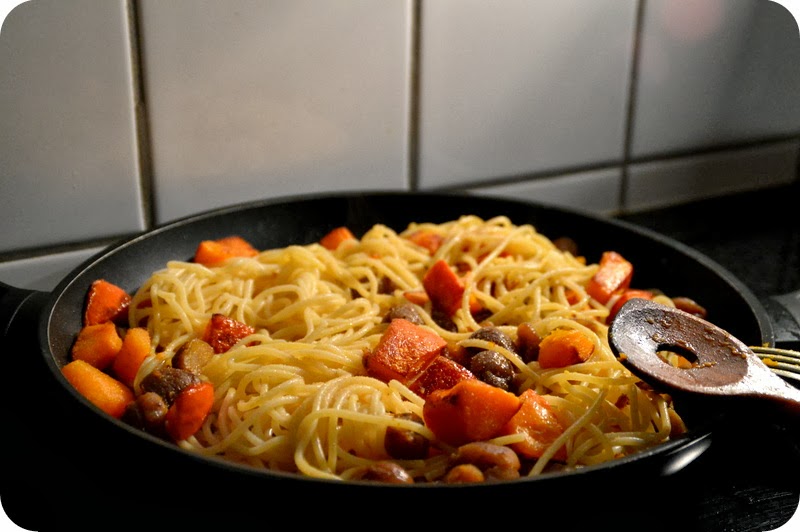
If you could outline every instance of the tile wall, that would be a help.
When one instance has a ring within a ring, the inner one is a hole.
[[[322,191],[467,189],[473,193],[525,198],[610,215],[678,204],[700,198],[784,184],[797,179],[800,139],[800,31],[790,12],[771,0],[501,0],[497,2],[465,0],[27,0],[7,14],[0,35],[0,281],[24,288],[50,290],[75,266],[110,243],[189,214],[253,199]]]

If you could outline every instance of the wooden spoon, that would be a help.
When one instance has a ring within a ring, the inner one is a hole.
[[[608,335],[611,349],[624,365],[643,380],[655,386],[662,385],[684,392],[717,396],[734,396],[770,401],[795,414],[800,415],[800,390],[770,370],[750,348],[726,331],[690,313],[645,299],[631,299],[623,305],[611,323]],[[690,362],[690,367],[679,367],[667,361],[666,353],[675,353]]]

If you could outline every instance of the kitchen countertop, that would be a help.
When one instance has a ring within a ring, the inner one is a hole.
[[[614,530],[627,530],[624,525],[635,524],[633,529],[690,531],[761,532],[781,527],[795,514],[800,500],[800,430],[793,429],[785,417],[748,415],[741,423],[713,433],[710,447],[686,467],[668,476],[631,485],[613,485],[621,500],[610,511],[623,513],[609,517]],[[735,275],[761,300],[800,289],[800,217],[791,213],[800,196],[800,183],[792,186],[729,196],[667,209],[621,216],[625,220],[657,231],[700,251]],[[83,472],[80,460],[67,455],[59,446],[52,447],[47,438],[52,430],[33,427],[30,433],[13,438],[6,436],[3,449],[5,457],[2,493],[3,508],[19,525],[32,530],[51,530],[50,525],[70,522],[85,529],[96,512],[110,512],[112,520],[97,523],[118,523],[120,519],[147,523],[148,505],[166,510],[169,488],[165,480],[164,492],[135,503],[128,497],[116,497],[113,485],[75,488]],[[634,493],[648,491],[648,483],[658,483],[660,492],[671,495],[646,506],[637,506],[626,499]],[[31,391],[23,385],[4,387],[4,403],[31,399]],[[25,411],[12,408],[7,423],[31,423]],[[569,494],[570,503],[580,510],[588,494]],[[573,512],[562,524],[579,523],[581,511]],[[25,353],[23,345],[15,355],[39,359],[36,353]],[[597,514],[589,514],[581,524],[592,525]],[[59,430],[69,431],[69,423],[54,422]],[[48,406],[50,399],[42,397],[39,404]],[[267,507],[274,496],[265,494]],[[21,333],[35,337],[36,330]],[[8,374],[16,375],[13,362]],[[511,524],[505,516],[503,528]],[[264,526],[271,521],[265,513]]]
[[[680,502],[676,511],[685,515],[684,529],[735,532],[772,530],[785,524],[796,513],[800,496],[800,431],[791,428],[787,419],[760,418],[749,420],[713,436],[710,448],[693,463],[673,476]],[[739,278],[767,306],[771,305],[770,297],[800,290],[800,218],[797,214],[797,204],[800,199],[800,182],[790,186],[702,201],[683,206],[619,217],[624,220],[655,230],[700,251]],[[797,345],[792,343],[784,346],[797,349]],[[800,521],[800,514],[791,521]]]

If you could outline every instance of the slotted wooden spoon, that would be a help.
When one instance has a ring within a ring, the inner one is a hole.
[[[773,372],[752,349],[726,331],[705,320],[684,311],[644,299],[631,299],[622,306],[610,325],[609,340],[611,349],[624,365],[643,380],[653,385],[665,386],[684,392],[717,396],[733,396],[771,402],[792,413],[800,416],[800,390]],[[679,366],[670,362],[670,354],[679,355],[685,363]]]

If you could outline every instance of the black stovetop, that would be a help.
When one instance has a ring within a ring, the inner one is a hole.
[[[758,191],[754,191],[701,201],[681,206],[619,217],[627,221],[650,228],[692,247],[716,261],[744,282],[756,296],[763,297],[791,292],[800,289],[800,217],[797,210],[800,199],[800,181],[793,185]]]

